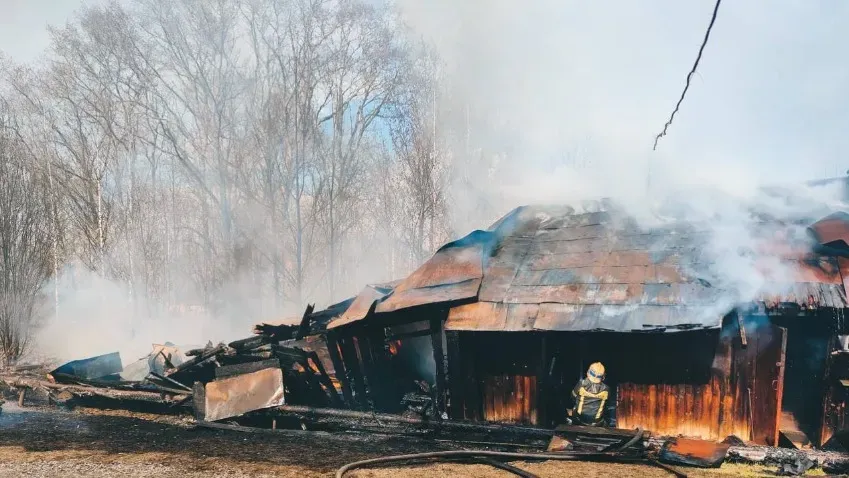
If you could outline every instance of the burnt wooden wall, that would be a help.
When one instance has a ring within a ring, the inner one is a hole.
[[[819,439],[821,444],[825,444],[839,432],[849,429],[849,394],[849,390],[840,382],[849,380],[849,354],[837,352],[828,356],[826,372],[826,388],[823,400],[823,409],[822,424]],[[849,445],[845,437],[839,437],[844,446]],[[832,343],[828,350],[839,349],[836,343]]]
[[[540,406],[545,391],[544,380],[541,380],[544,348],[542,333],[459,332],[446,332],[448,360],[449,412],[451,418],[537,425],[542,423],[545,407]]]
[[[708,380],[702,383],[620,383],[618,389],[617,420],[620,428],[632,428],[639,426],[661,435],[682,435],[717,440],[733,435],[756,443],[772,445],[776,444],[783,380],[781,376],[785,335],[784,330],[770,323],[767,318],[746,318],[745,325],[747,346],[743,346],[736,320],[727,320],[717,342]]]
[[[451,418],[535,424],[546,426],[562,423],[571,404],[571,389],[584,375],[589,364],[597,360],[605,364],[616,405],[616,418],[619,429],[641,427],[663,435],[682,435],[720,440],[730,435],[761,443],[775,443],[781,398],[780,365],[784,331],[764,317],[745,319],[747,346],[742,345],[736,318],[727,318],[721,331],[697,331],[653,334],[505,332],[447,332]]]

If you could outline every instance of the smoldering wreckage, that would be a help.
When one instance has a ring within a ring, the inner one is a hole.
[[[849,471],[849,324],[846,319],[849,272],[849,214],[834,213],[814,222],[792,223],[765,218],[750,260],[774,285],[750,303],[731,303],[714,281],[706,254],[708,232],[688,223],[646,230],[617,208],[605,205],[581,214],[568,207],[519,207],[489,227],[445,245],[415,271],[400,281],[366,286],[358,295],[318,311],[309,305],[300,320],[258,324],[249,338],[187,351],[172,344],[154,345],[150,355],[124,368],[117,353],[66,363],[46,375],[23,371],[2,378],[24,404],[28,393],[47,393],[54,404],[193,411],[198,426],[264,433],[308,433],[315,431],[417,435],[449,440],[462,446],[458,451],[380,458],[343,467],[337,477],[353,468],[387,462],[437,458],[487,463],[523,476],[534,476],[505,462],[518,459],[650,462],[682,477],[682,468],[669,468],[666,464],[712,467],[729,460],[765,463],[779,467],[779,474],[802,474],[813,466],[837,473]],[[570,426],[571,389],[593,362],[603,362],[609,371],[608,427]],[[808,233],[802,238],[789,232],[796,226]]]

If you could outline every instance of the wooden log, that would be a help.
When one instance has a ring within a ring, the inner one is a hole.
[[[792,464],[803,458],[814,461],[822,468],[830,473],[849,473],[849,454],[808,449],[803,450],[784,448],[776,448],[764,446],[753,446],[741,447],[733,446],[728,451],[726,461],[770,465]]]
[[[0,378],[1,381],[14,388],[24,388],[32,390],[43,390],[57,392],[66,392],[76,396],[85,397],[98,397],[119,400],[130,400],[165,403],[169,399],[163,399],[162,393],[142,390],[128,390],[96,387],[71,384],[60,384],[37,380],[17,378]],[[190,393],[183,391],[177,391],[172,398],[177,401]]]
[[[18,406],[23,408],[26,395],[27,388],[21,388],[19,392],[18,401]]]
[[[384,413],[376,413],[293,405],[284,405],[270,410],[284,414],[290,414],[303,417],[316,416],[327,416],[354,420],[417,425],[435,429],[451,429],[489,433],[498,432],[550,438],[554,434],[554,430],[516,425],[485,423],[465,422],[446,420],[437,421]]]
[[[229,343],[228,346],[238,351],[242,351],[249,350],[268,344],[272,341],[267,337],[262,335],[258,335],[256,336],[250,337],[243,339],[237,340]]]
[[[187,370],[217,355],[225,352],[229,348],[223,344],[219,344],[218,346],[205,350],[200,354],[172,369],[168,370],[165,374],[166,377],[169,377],[180,372]]]

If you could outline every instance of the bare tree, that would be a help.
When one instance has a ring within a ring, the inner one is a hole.
[[[27,351],[36,322],[39,318],[40,292],[50,274],[50,230],[47,206],[35,192],[41,188],[37,172],[29,170],[25,150],[9,126],[10,120],[8,111],[0,105],[0,358],[7,367]]]

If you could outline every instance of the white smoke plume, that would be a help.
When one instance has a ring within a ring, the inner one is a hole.
[[[483,167],[496,169],[496,179],[470,199],[468,190],[455,191],[455,228],[466,232],[521,204],[578,204],[589,199],[611,198],[647,228],[682,219],[711,234],[702,260],[711,262],[715,285],[729,292],[716,308],[725,310],[760,293],[785,293],[776,283],[792,275],[781,260],[770,261],[768,278],[754,262],[752,251],[758,246],[765,216],[786,224],[769,232],[789,229],[793,240],[804,240],[804,225],[844,206],[841,186],[807,188],[804,181],[844,175],[847,165],[838,158],[849,146],[844,130],[849,124],[846,89],[849,67],[833,64],[833,46],[848,39],[834,15],[849,13],[849,5],[832,5],[827,9],[799,3],[783,4],[765,10],[759,2],[723,4],[693,83],[668,133],[653,152],[651,147],[679,96],[710,19],[713,2],[658,2],[609,5],[597,2],[562,1],[516,2],[508,0],[433,1],[397,0],[408,24],[435,45],[445,64],[449,93],[446,108],[454,113],[472,147],[456,147],[458,156],[479,149],[502,154]],[[482,168],[469,175],[483,182],[493,171]],[[792,34],[801,25],[809,25],[803,39]],[[480,203],[497,205],[487,212],[474,208]],[[780,193],[765,187],[784,186]]]

